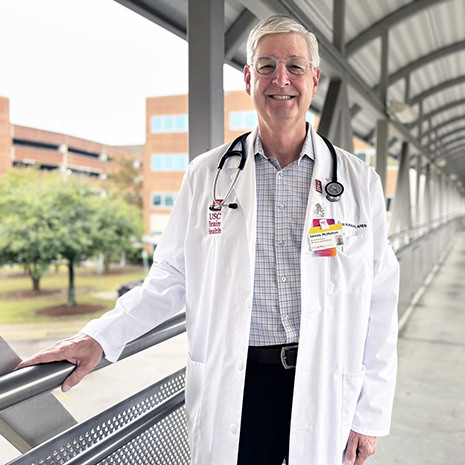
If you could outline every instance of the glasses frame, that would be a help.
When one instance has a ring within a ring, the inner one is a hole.
[[[291,78],[297,79],[307,75],[310,70],[314,71],[313,70],[313,65],[312,61],[307,58],[299,56],[289,57],[285,59],[281,58],[277,58],[273,56],[259,56],[252,61],[249,65],[254,69],[258,76],[266,78],[273,78],[277,75],[280,61],[285,64],[286,74]],[[297,58],[302,59],[309,64],[307,69],[301,74],[296,74],[289,70],[287,63],[292,60]],[[268,59],[276,61],[276,68],[270,73],[266,73],[260,72],[257,68],[257,60],[262,59]]]

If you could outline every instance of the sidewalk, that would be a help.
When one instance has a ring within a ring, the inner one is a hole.
[[[6,341],[20,341],[41,340],[45,339],[56,340],[71,336],[82,329],[89,320],[79,319],[75,319],[71,320],[50,322],[12,324],[0,325],[0,334]]]
[[[391,435],[378,441],[378,451],[366,464],[371,465],[465,465],[465,272],[465,231],[454,236],[452,248],[413,311],[400,335],[398,351],[399,359],[398,380],[393,415]]]

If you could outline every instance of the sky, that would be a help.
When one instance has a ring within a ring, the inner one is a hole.
[[[152,96],[186,94],[188,90],[188,43],[112,0],[0,0],[0,96],[10,98],[10,120],[12,124],[27,126],[76,136],[110,145],[136,145],[145,143],[145,99]],[[244,89],[242,73],[226,65],[223,73],[225,90]]]

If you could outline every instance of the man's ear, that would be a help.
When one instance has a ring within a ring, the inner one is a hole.
[[[248,95],[250,95],[250,86],[251,74],[249,65],[246,65],[244,68],[244,75],[245,89]]]
[[[314,98],[316,96],[319,83],[320,73],[321,72],[320,68],[316,68],[313,72],[313,93],[312,98]]]

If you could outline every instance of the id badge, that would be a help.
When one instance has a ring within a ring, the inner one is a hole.
[[[315,256],[332,257],[337,255],[337,247],[343,247],[344,243],[344,237],[342,224],[338,223],[336,225],[334,219],[313,219],[313,227],[309,229],[308,237],[311,251],[313,252]]]

